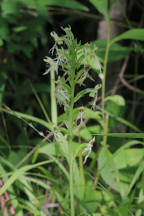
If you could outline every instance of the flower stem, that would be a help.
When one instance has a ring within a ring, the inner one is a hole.
[[[71,216],[75,216],[74,200],[74,196],[73,181],[73,165],[74,161],[73,161],[72,140],[73,123],[73,115],[74,99],[74,93],[75,87],[74,76],[75,72],[73,70],[72,72],[73,76],[72,77],[71,83],[71,87],[70,104],[68,116],[68,122],[69,138],[69,153],[70,161],[69,159],[70,173],[70,202]]]
[[[50,92],[51,98],[51,115],[52,121],[55,127],[56,125],[57,127],[57,106],[56,102],[55,89],[55,71],[51,70],[53,71],[50,71],[51,81],[51,88]]]

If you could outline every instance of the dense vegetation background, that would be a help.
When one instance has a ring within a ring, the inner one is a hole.
[[[82,155],[77,158],[80,148],[74,158],[78,163],[76,174],[73,178],[76,186],[74,193],[74,207],[77,215],[109,216],[120,215],[134,215],[139,216],[144,215],[144,186],[143,182],[144,154],[143,144],[144,116],[144,105],[143,101],[144,95],[143,83],[144,53],[143,43],[144,37],[144,0],[132,0],[126,1],[126,8],[119,8],[122,13],[122,18],[111,18],[118,30],[114,37],[130,30],[137,30],[129,33],[116,40],[109,49],[108,63],[105,54],[107,43],[98,36],[100,29],[100,22],[109,19],[110,9],[115,1],[102,0],[101,2],[92,0],[58,0],[0,0],[0,125],[0,158],[1,162],[0,167],[0,195],[0,215],[74,215],[72,201],[69,207],[69,199],[73,199],[69,192],[69,181],[66,176],[69,169],[65,157],[53,144],[54,140],[51,136],[47,142],[45,136],[51,133],[48,124],[51,118],[50,75],[43,75],[47,68],[43,59],[47,56],[53,57],[50,51],[55,42],[50,34],[54,30],[59,36],[64,34],[62,27],[70,26],[74,36],[82,45],[89,42],[91,46],[91,50],[97,47],[96,53],[102,65],[102,71],[107,68],[105,96],[98,90],[97,109],[91,113],[87,110],[85,120],[88,124],[83,126],[80,132],[73,141],[75,144],[88,143],[93,139],[93,134],[100,134],[107,133],[107,140],[104,139],[107,143],[106,152],[103,148],[103,136],[97,136],[93,151],[89,156],[85,165],[82,165]],[[89,72],[90,79],[85,82],[85,86],[76,87],[76,93],[85,88],[95,88],[96,84],[103,83],[93,63],[90,63],[91,68]],[[90,101],[86,94],[74,107],[86,106]],[[58,106],[58,115],[63,114],[65,110],[62,106]],[[42,141],[42,148],[34,148]],[[64,118],[60,117],[59,123],[64,123]],[[107,121],[105,114],[109,116],[107,124],[103,123]],[[60,132],[65,134],[66,126]],[[102,110],[105,101],[105,112]],[[108,128],[103,130],[103,125]],[[108,38],[104,31],[104,37]],[[80,178],[79,182],[74,179]],[[81,190],[76,188],[86,188]]]

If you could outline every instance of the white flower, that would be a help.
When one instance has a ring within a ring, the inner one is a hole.
[[[95,141],[95,136],[88,144],[86,148],[83,149],[82,154],[83,154],[87,152],[87,156],[86,154],[83,164],[85,164],[87,160],[87,159],[89,156],[92,150],[93,144]]]
[[[48,57],[47,56],[44,60],[49,66],[49,67],[43,75],[45,75],[49,73],[51,71],[56,71],[54,72],[58,73],[58,63],[53,60],[52,58]]]

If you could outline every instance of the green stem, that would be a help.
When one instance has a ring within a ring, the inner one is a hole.
[[[69,137],[69,150],[70,162],[69,160],[70,164],[70,204],[71,212],[71,216],[75,216],[74,200],[74,196],[73,181],[73,163],[74,163],[73,159],[72,142],[72,138],[73,122],[73,114],[74,98],[74,88],[75,90],[74,75],[73,78],[71,82],[72,83],[71,86],[71,90],[70,103],[69,114],[68,118],[69,122],[68,120]],[[72,73],[74,74],[73,70]]]
[[[108,131],[108,123],[109,117],[107,113],[105,116],[104,129],[104,133],[107,133]],[[107,144],[107,136],[104,136],[103,141],[103,145],[106,146]]]
[[[37,93],[37,92],[33,86],[32,83],[30,83],[32,90],[41,108],[45,117],[49,123],[51,122],[45,108],[38,94]]]
[[[56,102],[55,89],[55,72],[53,71],[50,72],[51,80],[51,91],[50,89],[51,93],[50,91],[51,99],[51,115],[52,121],[55,127],[56,125],[57,127],[57,106]]]
[[[74,201],[74,197],[73,182],[73,158],[71,154],[70,163],[70,204],[71,212],[71,216],[75,216]]]
[[[110,46],[110,18],[108,15],[107,22],[107,41],[105,55],[104,64],[103,73],[102,88],[102,109],[103,121],[104,133],[108,132],[107,131],[107,122],[105,118],[105,108],[104,104],[105,94],[106,76],[107,71],[108,57]],[[106,136],[104,136],[103,145],[106,146],[106,142],[107,140]]]
[[[107,68],[108,58],[109,51],[110,45],[110,17],[108,17],[107,20],[107,41],[105,53],[104,63],[103,72],[102,88],[102,108],[103,116],[103,120],[105,120],[104,105],[105,93],[106,77]]]
[[[79,156],[79,165],[80,169],[79,167],[80,171],[80,175],[82,188],[82,200],[84,198],[85,190],[85,179],[84,175],[83,162],[82,154],[80,151]]]
[[[135,88],[133,92],[133,94],[132,106],[131,111],[132,109],[131,113],[131,121],[134,125],[134,121],[136,108],[137,103],[136,98],[136,93],[135,89],[137,88],[137,80],[135,80],[134,83],[134,88]],[[138,75],[138,64],[139,54],[137,54],[135,60],[134,77],[135,79]]]

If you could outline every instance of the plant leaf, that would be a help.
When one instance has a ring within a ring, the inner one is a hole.
[[[32,165],[27,165],[19,169],[15,170],[11,176],[1,188],[0,191],[0,196],[13,184],[16,180],[20,178],[20,176],[21,176],[26,172],[31,169],[35,168],[41,165],[47,164],[51,161],[49,160],[42,162]]]
[[[97,9],[100,13],[102,13],[106,18],[108,15],[108,0],[89,0]],[[111,8],[113,4],[115,1],[116,0],[111,0],[110,3],[110,8]]]
[[[60,0],[43,0],[45,3],[45,5],[50,6],[56,6],[68,8],[77,9],[88,11],[88,8],[86,6],[79,2],[74,0],[68,1],[62,0],[58,1]]]
[[[119,45],[120,44],[113,43],[110,47],[109,52],[108,61],[117,61],[122,59],[129,55],[129,54],[132,49],[132,48],[127,47]],[[103,63],[104,61],[105,55],[106,43],[108,43],[104,40],[95,40],[97,41],[92,41],[90,44],[90,48],[88,49],[92,50],[97,47],[96,52],[96,54]]]
[[[75,102],[76,102],[82,97],[86,94],[90,93],[94,91],[92,88],[86,88],[88,89],[81,90],[75,97],[74,103]]]
[[[144,138],[144,133],[103,133],[99,134],[94,134],[92,135],[105,136],[115,137],[126,138]]]
[[[116,180],[117,176],[118,176],[118,172],[116,172],[116,170],[115,163],[114,163],[112,155],[108,149],[104,148],[102,148],[99,155],[98,162],[99,167],[99,171],[101,175],[104,180],[109,186],[117,191],[121,191],[120,190],[119,186]]]
[[[144,161],[142,162],[141,163],[138,168],[133,178],[129,187],[129,189],[127,193],[127,195],[128,195],[134,185],[141,174],[143,172],[144,168]]]
[[[124,39],[139,40],[144,40],[144,29],[134,29],[127,31],[120,35],[116,37],[110,42],[110,47],[112,44],[113,43]]]

